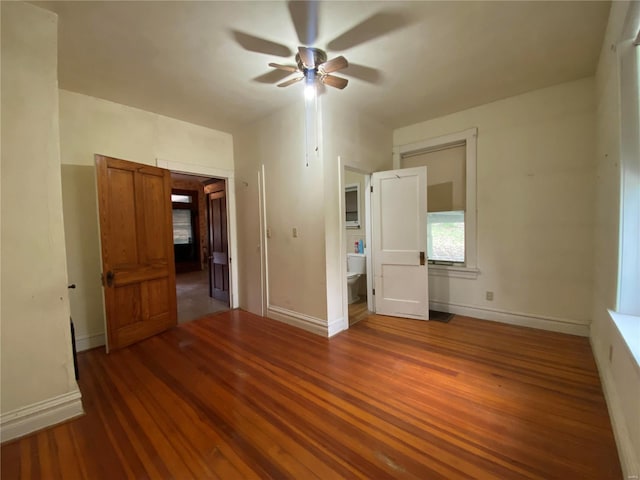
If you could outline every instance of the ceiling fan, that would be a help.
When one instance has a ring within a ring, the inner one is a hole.
[[[307,86],[319,84],[326,85],[343,90],[349,83],[347,79],[332,74],[343,69],[345,75],[373,84],[381,83],[382,73],[372,67],[351,63],[342,55],[329,60],[325,50],[313,47],[300,46],[295,56],[295,65],[268,63],[274,70],[260,75],[252,80],[262,83],[276,83],[280,87],[285,87],[305,80]],[[396,30],[407,26],[411,21],[398,11],[378,11],[325,44],[328,51],[342,51],[368,42]],[[316,0],[290,0],[287,2],[289,11],[300,45],[313,45],[318,38],[319,22],[318,10],[320,2]],[[287,46],[237,30],[231,30],[235,39],[245,50],[281,57],[289,57],[293,53]],[[290,74],[298,75],[288,80]]]
[[[343,89],[348,85],[348,80],[331,74],[349,66],[347,59],[341,55],[328,61],[326,53],[322,49],[300,46],[295,57],[297,66],[284,65],[273,63],[269,63],[270,67],[291,73],[299,73],[298,76],[278,84],[277,87],[286,87],[304,80],[308,84],[312,84],[317,80],[321,83],[339,89]]]

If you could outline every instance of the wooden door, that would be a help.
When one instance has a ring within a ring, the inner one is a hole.
[[[209,265],[210,287],[210,296],[214,298],[226,302],[229,306],[229,271],[228,248],[227,223],[227,208],[226,204],[225,181],[221,181],[207,188],[208,196],[209,228]]]
[[[377,172],[372,175],[372,212],[375,307],[376,314],[428,320],[428,277],[426,257],[427,173],[426,167],[417,167],[383,172]]]
[[[173,243],[170,171],[117,159],[96,155],[103,270],[103,283],[106,311],[107,349],[118,349],[159,333],[175,325],[177,321],[175,274]]]

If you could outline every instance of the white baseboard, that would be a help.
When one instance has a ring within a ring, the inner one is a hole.
[[[328,337],[331,337],[347,329],[348,329],[348,323],[346,323],[342,317],[331,321],[328,325]]]
[[[430,309],[467,316],[483,320],[487,320],[516,325],[570,334],[588,337],[590,333],[589,325],[578,323],[574,321],[558,318],[533,315],[475,306],[442,302],[436,301],[429,301]]]
[[[329,333],[327,322],[321,319],[273,305],[267,305],[267,317],[308,331],[312,333],[327,337]]]
[[[84,414],[81,399],[81,393],[77,388],[73,391],[21,408],[0,415],[0,441],[5,442],[62,422],[79,416]]]
[[[76,336],[75,340],[76,348],[78,352],[105,345],[105,336],[104,332],[99,334],[79,336]]]
[[[607,366],[608,362],[600,358],[599,353],[601,350],[594,342],[593,338],[590,338],[592,351],[597,365],[611,421],[623,473],[623,478],[628,479],[640,479],[640,454],[634,447],[627,427],[627,423],[622,413],[623,412],[621,402],[609,370]]]

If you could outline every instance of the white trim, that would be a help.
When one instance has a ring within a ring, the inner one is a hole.
[[[611,375],[610,371],[606,366],[605,360],[600,359],[598,354],[601,350],[598,346],[594,344],[594,338],[590,337],[591,347],[597,366],[611,422],[623,474],[623,478],[632,479],[637,479],[640,472],[640,459],[631,439],[623,413],[621,401],[615,387],[615,382]]]
[[[640,297],[637,293],[640,286],[640,208],[640,197],[637,193],[640,189],[640,113],[638,109],[638,48],[632,44],[637,32],[640,15],[640,7],[634,3],[627,13],[625,39],[617,45],[619,79],[620,137],[620,173],[618,274],[617,311],[628,314],[640,316]]]
[[[331,337],[347,329],[348,329],[348,315],[346,322],[344,317],[337,318],[328,323],[327,330],[327,337]],[[345,322],[347,324],[346,328],[344,327]]]
[[[476,279],[480,272],[480,270],[476,268],[470,268],[462,266],[454,266],[433,264],[429,264],[428,267],[429,275],[453,278],[457,278]]]
[[[427,139],[413,143],[394,146],[393,153],[393,169],[401,169],[402,158],[423,152],[431,151],[443,147],[465,144],[466,161],[465,165],[466,187],[465,224],[465,266],[469,273],[477,269],[477,137],[478,129],[474,127],[462,131]],[[469,275],[463,278],[474,278]],[[446,276],[458,276],[452,274]],[[430,270],[433,265],[429,265]]]
[[[5,442],[20,437],[44,428],[66,421],[84,414],[81,399],[81,394],[77,387],[73,391],[5,413],[0,416],[0,441]]]
[[[237,220],[235,194],[235,175],[233,170],[215,168],[173,161],[157,158],[156,161],[156,166],[176,172],[204,176],[221,178],[226,179],[226,183],[228,235],[230,264],[229,273],[229,280],[231,287],[230,292],[230,308],[239,308],[238,281],[238,262],[237,255],[239,251],[237,243]]]
[[[634,359],[634,364],[639,375],[640,375],[640,317],[632,315],[628,315],[608,309],[608,313],[617,329],[623,343],[626,347],[629,354]]]
[[[265,190],[263,182],[264,176],[264,165],[261,165],[261,169],[257,173],[259,221],[259,243],[258,247],[260,250],[260,293],[261,297],[260,306],[260,316],[266,316],[267,301],[266,298],[266,253],[266,214],[264,192]]]
[[[590,332],[590,326],[574,320],[556,317],[536,315],[530,314],[476,306],[443,302],[436,300],[430,300],[430,309],[466,316],[482,320],[488,320],[497,322],[551,331],[576,335],[581,336],[589,336]]]
[[[305,330],[315,334],[321,335],[326,337],[330,335],[326,321],[318,318],[297,312],[273,305],[268,305],[267,310],[267,317]],[[337,319],[333,324],[339,321],[342,322],[342,319]]]
[[[268,239],[269,227],[267,223],[266,210],[266,187],[265,166],[263,163],[259,174],[261,179],[259,185],[260,187],[259,196],[260,206],[259,204],[260,212],[261,230],[262,234],[261,238],[262,246],[261,253],[262,283],[262,316],[268,316],[269,300],[269,290]]]
[[[75,340],[76,350],[79,352],[98,347],[105,345],[105,333],[100,333],[98,334],[86,335],[80,336],[76,336]]]
[[[365,253],[369,253],[366,256],[366,271],[372,273],[366,275],[367,287],[367,307],[370,312],[374,312],[373,279],[373,266],[371,250],[370,246],[372,237],[371,212],[371,174],[367,173],[365,176],[365,210],[364,212],[366,216],[365,233],[365,242],[367,246]]]
[[[233,170],[216,168],[192,164],[157,158],[156,161],[156,166],[162,168],[177,172],[202,176],[233,179],[235,175]]]
[[[346,216],[343,212],[345,208],[346,198],[342,193],[345,187],[345,163],[342,156],[338,156],[338,183],[339,187],[338,204],[339,232],[340,256],[340,274],[341,278],[342,304],[341,308],[343,321],[342,330],[346,330],[349,328],[348,313],[348,303],[347,268],[346,259],[342,258],[343,253],[347,251],[346,241],[347,235],[345,234],[346,226]]]

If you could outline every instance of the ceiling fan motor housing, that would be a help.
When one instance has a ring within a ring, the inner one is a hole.
[[[295,59],[299,69],[304,73],[305,77],[308,77],[308,72],[312,71],[317,74],[318,69],[317,67],[327,61],[327,55],[323,50],[309,47],[308,50],[313,52],[314,61],[312,66],[305,64],[301,58],[299,53],[296,54]]]

